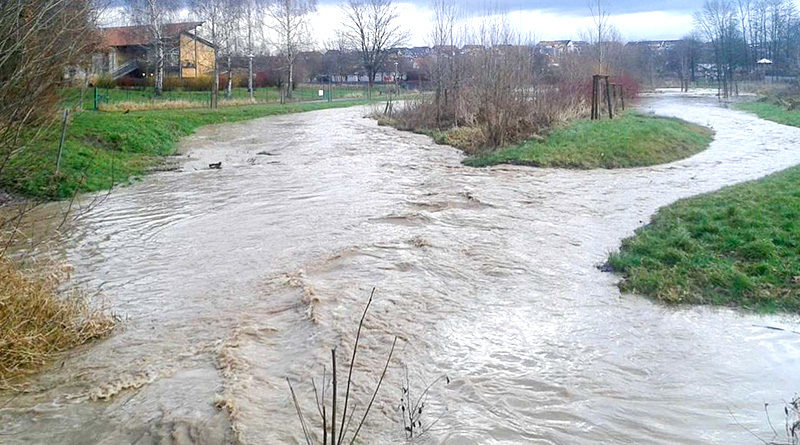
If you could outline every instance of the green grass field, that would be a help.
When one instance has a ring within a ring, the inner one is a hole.
[[[198,127],[209,124],[239,121],[273,115],[352,106],[369,103],[363,99],[330,102],[315,102],[286,105],[275,104],[203,109],[158,110],[123,113],[101,112],[73,112],[69,127],[59,175],[55,174],[58,151],[59,128],[56,124],[44,131],[33,144],[11,160],[0,177],[0,186],[25,195],[49,199],[69,198],[76,192],[90,192],[108,189],[114,185],[127,183],[131,178],[143,174],[163,162],[163,157],[173,155],[179,139],[193,133]]]
[[[635,292],[666,302],[736,306],[765,312],[782,311],[800,313],[800,166],[758,180],[726,188],[720,191],[680,201],[658,211],[651,224],[637,231],[635,236],[623,242],[620,252],[610,256],[609,263],[615,271],[623,274],[621,290]]]
[[[785,106],[773,103],[765,99],[756,101],[740,103],[735,105],[737,109],[750,112],[756,114],[758,117],[785,125],[800,127],[800,109],[796,110],[788,110]]]
[[[584,169],[603,168],[610,169],[653,165],[675,161],[695,154],[707,148],[713,138],[713,132],[707,128],[676,119],[629,112],[614,120],[578,120],[550,132],[543,141],[533,139],[524,143],[466,159],[465,164],[478,167],[499,164],[513,164],[533,166]]]

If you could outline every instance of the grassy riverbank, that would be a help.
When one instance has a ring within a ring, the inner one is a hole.
[[[150,105],[154,108],[172,103],[177,104],[171,108],[177,108],[178,103],[184,103],[196,107],[208,107],[210,100],[210,91],[171,90],[166,91],[160,96],[155,96],[152,87],[135,89],[127,88],[98,88],[99,108],[116,108],[120,105],[129,105],[133,104]],[[330,94],[335,100],[348,99],[366,99],[368,94],[366,87],[357,85],[300,85],[293,92],[293,101],[312,101],[319,100],[319,90],[323,90],[326,100]],[[91,88],[84,90],[72,87],[60,89],[60,93],[64,104],[74,108],[93,109],[94,103],[94,90]],[[245,101],[249,100],[249,91],[245,88],[233,88],[230,100],[223,86],[220,92],[220,106],[225,106],[229,104],[240,105]],[[281,90],[277,87],[256,88],[254,95],[254,100],[259,103],[278,103],[281,98]],[[374,88],[373,95],[379,97],[386,94],[387,86],[381,85]]]
[[[554,129],[545,138],[529,140],[523,143],[484,154],[473,156],[464,161],[468,165],[479,167],[500,164],[511,164],[535,166],[584,169],[603,168],[610,169],[653,165],[675,161],[695,154],[707,148],[713,138],[713,132],[707,128],[677,119],[645,115],[634,112],[629,112],[616,119],[595,121],[579,120]]]
[[[624,276],[620,289],[646,295],[665,302],[736,306],[765,312],[780,311],[800,313],[800,166],[759,180],[726,188],[720,191],[680,201],[662,209],[655,216],[651,224],[639,230],[634,237],[624,241],[619,253],[611,255],[609,265]]]
[[[737,109],[750,112],[761,118],[785,125],[800,127],[800,108],[793,110],[789,110],[786,105],[777,103],[765,98],[756,101],[740,103],[735,105]]]
[[[204,125],[245,120],[274,115],[367,104],[367,99],[305,103],[287,105],[274,104],[219,108],[215,110],[205,109],[157,110],[125,113],[113,112],[77,112],[72,115],[61,163],[60,174],[55,173],[58,154],[59,128],[55,125],[44,132],[33,145],[12,159],[0,178],[0,186],[25,195],[50,199],[67,198],[76,192],[90,192],[108,189],[115,185],[127,183],[132,177],[141,175],[163,162],[165,157],[175,153],[178,140],[193,133],[196,129]]]

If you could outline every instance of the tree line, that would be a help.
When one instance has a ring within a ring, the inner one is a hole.
[[[795,74],[800,63],[800,15],[793,0],[706,0],[702,9],[695,14],[695,20],[698,37],[710,42],[716,77],[721,95],[727,97],[738,93],[737,75],[741,74],[745,75],[758,70],[759,64],[775,72],[784,72]]]
[[[316,0],[188,0],[187,4],[181,0],[126,0],[126,11],[131,22],[146,27],[155,46],[154,53],[155,71],[154,88],[157,95],[163,92],[164,67],[166,58],[164,28],[188,8],[194,18],[204,22],[203,35],[215,48],[215,59],[212,88],[212,106],[216,106],[219,96],[221,67],[231,74],[233,55],[248,57],[248,88],[252,99],[254,92],[254,80],[253,56],[271,49],[281,57],[285,94],[290,99],[292,95],[292,87],[296,82],[295,68],[302,52],[315,46],[309,28],[310,15],[317,10]],[[336,41],[327,43],[329,47],[353,51],[358,55],[361,66],[368,76],[370,89],[374,84],[377,73],[385,63],[387,50],[400,44],[405,40],[406,34],[398,25],[396,7],[392,0],[347,0],[340,5],[344,18],[339,28]],[[228,75],[225,88],[230,97],[232,86],[232,76]]]

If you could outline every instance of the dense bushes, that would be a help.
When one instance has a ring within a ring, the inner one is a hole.
[[[543,70],[539,65],[543,62],[532,45],[514,44],[507,33],[494,31],[482,37],[479,45],[472,45],[469,52],[457,52],[446,50],[450,45],[438,45],[430,61],[430,71],[433,94],[408,104],[389,119],[383,118],[383,122],[401,129],[411,130],[433,135],[438,140],[460,148],[471,154],[485,153],[499,147],[515,144],[545,132],[556,125],[588,114],[592,91],[592,71],[588,63],[573,63],[568,66],[584,67],[580,70],[553,67]],[[638,83],[622,70],[614,70],[623,74],[610,77],[610,83],[622,85],[625,97],[630,100],[638,94]],[[576,53],[575,57],[586,57]]]
[[[181,90],[190,91],[207,91],[211,90],[212,84],[212,76],[199,76],[201,77],[189,78],[168,77],[164,79],[164,90],[167,91]]]
[[[435,54],[431,69],[434,94],[409,104],[398,112],[390,123],[400,128],[434,134],[445,133],[439,139],[455,145],[472,154],[522,141],[559,122],[578,117],[588,109],[582,87],[566,82],[559,84],[547,84],[535,75],[531,68],[534,56],[533,47],[491,43],[482,46],[468,54]],[[471,128],[466,133],[464,127]]]
[[[142,77],[142,78],[127,77],[124,77],[114,80],[113,85],[109,88],[113,88],[114,86],[122,88],[137,88],[142,89],[150,87],[153,87],[154,84],[151,78]]]
[[[92,83],[94,87],[95,86],[99,88],[113,88],[117,85],[115,81],[110,75],[103,75],[101,76],[97,76]]]
[[[190,78],[166,77],[163,82],[163,87],[164,91],[173,91],[177,90],[192,91],[210,91],[212,83],[212,76],[200,76],[202,77]],[[101,85],[99,81],[100,77],[93,82],[96,86],[104,88],[112,88],[116,87],[125,88],[135,88],[139,89],[152,88],[154,84],[153,77],[123,77],[113,81],[110,86]]]

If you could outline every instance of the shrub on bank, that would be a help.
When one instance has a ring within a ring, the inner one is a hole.
[[[164,79],[164,90],[167,91],[181,90],[188,91],[210,91],[212,86],[213,78],[210,76],[198,76],[200,77],[187,78],[168,77]]]
[[[48,275],[31,275],[23,273],[6,259],[0,258],[0,387],[9,386],[12,378],[31,372],[46,364],[58,353],[109,333],[115,325],[114,318],[102,310],[92,308],[85,296],[77,294],[62,296],[57,289],[66,277],[65,271],[57,269]]]
[[[115,88],[116,84],[115,80],[109,75],[104,75],[102,76],[98,76],[93,80],[93,85],[99,88]]]

